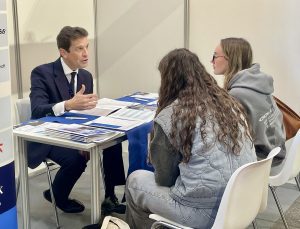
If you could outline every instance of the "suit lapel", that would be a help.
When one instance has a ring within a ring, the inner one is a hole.
[[[54,79],[59,92],[61,96],[63,101],[66,100],[70,99],[69,88],[68,82],[63,70],[61,63],[60,58],[54,62],[54,74],[55,78]]]

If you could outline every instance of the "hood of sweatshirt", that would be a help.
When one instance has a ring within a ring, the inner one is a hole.
[[[260,71],[260,65],[258,64],[253,64],[249,69],[245,69],[241,71],[238,72],[231,80],[228,85],[228,89],[229,91],[234,88],[245,88],[250,89],[262,94],[266,94],[268,95],[272,94],[274,90],[273,83],[273,78],[270,76]]]

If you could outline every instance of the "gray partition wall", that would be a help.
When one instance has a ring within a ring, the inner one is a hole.
[[[102,97],[116,97],[139,90],[157,92],[160,80],[157,68],[159,60],[171,49],[183,47],[188,43],[184,36],[184,23],[188,21],[184,19],[187,0],[167,0],[163,1],[155,0],[131,0],[127,1],[115,0],[96,0],[83,2],[79,0],[55,0],[51,1],[43,0],[26,0],[28,1],[13,0],[17,6],[16,14],[19,21],[18,26],[20,50],[20,64],[16,62],[19,56],[15,56],[14,36],[10,37],[11,63],[17,68],[12,68],[12,87],[13,95],[17,97],[18,91],[23,91],[21,97],[28,95],[30,86],[30,72],[35,66],[55,60],[58,56],[55,38],[61,27],[68,25],[85,27],[90,32],[90,60],[88,68],[94,75],[95,81],[95,90],[99,89],[98,94]],[[13,14],[11,14],[9,24],[13,31]],[[94,47],[97,43],[97,57]],[[14,10],[10,4],[10,13]]]
[[[23,1],[17,0],[8,1],[8,25],[11,31],[18,29],[9,37],[10,51],[11,55],[10,59],[11,63],[12,85],[12,92],[14,97],[17,97],[18,92],[20,89],[18,85],[22,85],[23,96],[27,96],[30,88],[30,74],[32,69],[36,66],[56,60],[59,56],[56,44],[56,36],[62,27],[66,25],[83,27],[87,29],[89,33],[90,43],[90,54],[88,70],[94,73],[95,60],[94,55],[94,10],[93,1],[69,0],[53,0],[49,1],[45,0],[29,0]],[[15,45],[16,32],[18,32],[19,40],[20,64],[16,62],[15,49],[19,47]],[[14,28],[14,19],[18,18],[18,28]],[[15,10],[15,16],[13,13]]]
[[[209,0],[190,0],[190,48],[199,55],[200,59],[206,67],[209,72],[214,73],[210,61],[216,46],[222,38],[233,36],[246,38],[252,45],[254,56],[254,61],[260,63],[262,71],[263,71],[273,76],[275,89],[274,94],[280,98],[298,112],[300,112],[300,92],[298,88],[300,84],[300,71],[299,66],[300,44],[300,36],[299,17],[300,1],[296,0],[291,0],[287,1],[281,0],[259,0],[247,1],[233,0],[229,1]],[[220,83],[222,82],[222,76],[215,76]]]
[[[114,0],[101,0],[97,2],[97,12],[98,16],[97,25],[97,50],[99,59],[98,63],[100,96],[114,98],[137,91],[144,91],[157,92],[160,84],[160,77],[157,68],[160,59],[171,50],[175,48],[180,48],[184,46],[184,7],[185,1],[179,0],[130,0],[126,1]]]

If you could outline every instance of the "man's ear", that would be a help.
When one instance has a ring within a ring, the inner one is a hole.
[[[59,50],[60,56],[65,58],[67,54],[67,51],[65,49],[61,48]]]

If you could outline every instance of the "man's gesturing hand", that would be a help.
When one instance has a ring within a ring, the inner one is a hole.
[[[78,91],[72,99],[65,101],[65,110],[69,111],[70,110],[85,110],[94,108],[96,106],[98,98],[96,94],[84,94],[85,89],[85,85],[83,83],[80,91]]]

